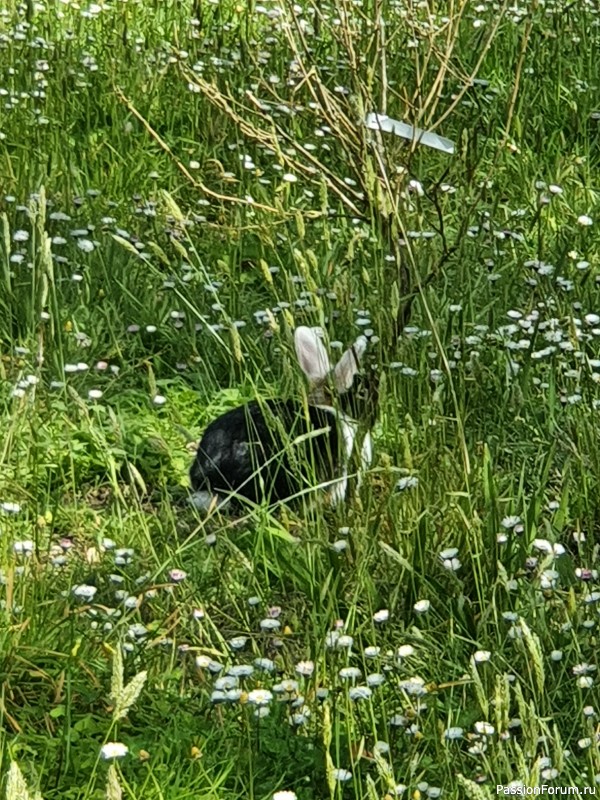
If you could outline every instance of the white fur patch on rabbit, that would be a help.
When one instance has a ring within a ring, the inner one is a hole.
[[[331,503],[334,507],[345,501],[348,487],[348,473],[347,464],[352,455],[358,426],[357,422],[344,413],[329,406],[318,406],[326,411],[336,419],[343,438],[344,452],[344,464],[340,478],[336,480],[329,493]]]

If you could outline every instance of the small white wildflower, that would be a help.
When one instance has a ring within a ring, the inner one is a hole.
[[[577,684],[579,688],[584,689],[590,689],[593,687],[594,681],[593,677],[588,675],[583,675],[578,678]]]
[[[287,695],[297,695],[299,687],[298,681],[290,679],[286,679],[277,684],[273,685],[272,690],[278,694]]]
[[[257,668],[266,672],[273,672],[275,669],[275,662],[271,659],[260,657],[255,659],[253,663]]]
[[[592,225],[594,223],[593,222],[592,218],[587,215],[580,215],[577,220],[578,224],[584,227],[588,227]]]
[[[296,664],[295,669],[296,673],[305,677],[309,677],[314,673],[315,666],[313,661],[301,661]]]
[[[446,559],[442,562],[442,566],[447,570],[453,572],[457,572],[461,568],[462,564],[458,558],[454,558],[450,559]]]
[[[341,553],[348,549],[349,545],[348,541],[345,539],[341,539],[335,541],[331,546],[334,551],[338,553]]]
[[[101,747],[101,754],[102,758],[107,760],[112,759],[125,757],[129,750],[125,744],[118,742],[108,742]]]
[[[254,689],[248,693],[248,698],[247,696],[248,703],[257,706],[261,706],[268,705],[273,698],[273,694],[269,690],[263,689]]]
[[[15,514],[21,512],[21,505],[17,503],[13,502],[2,502],[0,505],[0,510],[6,514]]]
[[[373,615],[373,620],[378,623],[382,623],[388,621],[389,617],[389,609],[382,609],[378,611]]]
[[[230,675],[225,675],[227,676],[219,677],[214,683],[214,688],[218,691],[224,691],[226,692],[233,689],[237,689],[239,686],[239,681],[237,677]]]
[[[373,751],[381,755],[387,755],[390,751],[390,747],[388,743],[380,740],[375,743],[373,747]]]
[[[476,733],[485,736],[490,736],[495,733],[495,729],[493,725],[485,721],[477,721],[474,726]]]
[[[398,684],[400,689],[410,696],[416,697],[420,697],[427,693],[427,689],[425,686],[425,681],[419,676],[414,676],[406,680],[402,681]]]
[[[417,196],[422,197],[424,194],[424,190],[422,184],[418,181],[413,179],[409,181],[408,187],[410,191],[414,192]]]
[[[358,686],[349,688],[349,695],[350,699],[354,701],[371,699],[372,694],[372,690],[367,686]]]
[[[13,548],[14,552],[18,555],[29,556],[33,553],[35,546],[33,540],[22,540],[14,543]]]
[[[414,611],[420,614],[428,613],[431,604],[429,600],[424,599],[417,601],[414,605]]]
[[[307,723],[310,716],[310,711],[307,707],[303,707],[303,710],[292,714],[289,720],[290,725],[298,727],[305,725]]]
[[[86,601],[91,601],[94,597],[97,592],[97,587],[90,585],[81,584],[83,585],[77,585],[72,588],[72,594],[78,599]]]
[[[458,548],[454,547],[450,547],[445,549],[439,553],[439,557],[441,561],[450,560],[454,558],[458,555]]]
[[[195,660],[196,667],[199,669],[204,669],[208,668],[211,662],[211,658],[206,655],[198,655]]]
[[[490,661],[491,657],[491,652],[484,650],[479,650],[474,653],[472,658],[475,663],[485,663]]]
[[[397,482],[395,488],[396,492],[401,492],[410,489],[416,488],[419,482],[417,476],[405,476],[407,477],[400,478]]]
[[[543,572],[540,577],[540,584],[541,588],[547,590],[551,590],[555,588],[557,584],[559,576],[559,573],[555,570],[548,569]]]
[[[269,631],[273,631],[277,630],[281,627],[281,623],[278,619],[270,618],[266,618],[260,621],[260,626],[261,630],[268,632]]]
[[[359,668],[350,666],[341,668],[339,672],[339,677],[344,680],[352,680],[360,678],[361,674],[361,670]]]
[[[130,548],[119,548],[115,550],[115,564],[120,566],[124,566],[132,563],[133,558],[135,553],[134,549]]]
[[[346,782],[352,779],[352,773],[348,770],[341,768],[337,768],[333,770],[333,777],[335,781],[342,782]]]
[[[161,406],[165,404],[167,401],[166,397],[162,395],[158,394],[152,398],[152,400],[153,404],[157,406]]]
[[[297,796],[295,792],[288,790],[282,790],[274,793],[271,800],[297,800]]]

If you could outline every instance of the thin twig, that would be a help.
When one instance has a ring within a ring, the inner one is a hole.
[[[168,145],[125,95],[120,88],[115,86],[113,89],[117,97],[138,120],[154,140],[156,141],[163,151],[167,153],[190,184],[199,189],[208,196],[220,201],[239,205],[243,205],[277,214],[281,214],[281,210],[274,207],[245,199],[221,194],[210,189],[200,181],[193,176]]]

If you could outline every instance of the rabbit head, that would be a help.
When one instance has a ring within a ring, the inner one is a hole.
[[[342,355],[336,365],[332,368],[327,351],[319,334],[319,329],[301,326],[295,329],[294,339],[297,358],[300,366],[309,383],[309,401],[311,405],[339,406],[353,418],[364,417],[367,412],[376,406],[377,374],[373,368],[361,373],[361,362],[367,347],[367,338],[361,335]]]
[[[358,448],[359,461],[357,486],[361,484],[364,471],[370,466],[372,458],[372,444],[370,431],[376,420],[379,378],[376,366],[370,365],[365,371],[361,370],[361,361],[367,348],[367,338],[361,335],[342,355],[333,369],[317,328],[300,327],[295,330],[295,348],[299,364],[309,383],[309,405],[327,409],[337,417],[345,452],[338,482],[330,489],[331,504],[336,505],[345,499],[348,485],[348,466],[353,453]]]

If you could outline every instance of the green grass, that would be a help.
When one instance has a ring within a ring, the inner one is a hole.
[[[99,10],[69,3],[5,4],[0,27],[0,774],[10,797],[266,800],[279,790],[311,798],[493,797],[499,785],[592,787],[600,781],[598,709],[600,317],[598,294],[600,260],[598,79],[600,15],[592,2],[403,4],[330,1],[303,7],[304,29],[291,19],[291,4],[263,3],[284,13],[269,17],[254,3],[118,2]],[[258,508],[238,517],[198,515],[186,501],[192,444],[217,415],[255,396],[297,396],[303,391],[290,336],[298,324],[324,325],[331,340],[350,341],[366,326],[382,376],[375,459],[360,491],[340,509]],[[358,121],[386,103],[389,116],[418,122],[457,142],[454,157],[385,136],[378,152]],[[106,742],[123,742],[130,751],[111,766],[100,755]],[[138,676],[139,692],[124,702],[118,653],[123,653],[124,684]],[[271,691],[267,716],[256,716],[253,690]],[[268,658],[269,662],[232,682],[227,670]],[[12,764],[17,763],[30,788],[17,790]],[[369,675],[371,696],[352,700]],[[95,586],[93,598],[76,597],[80,586]],[[212,693],[240,688],[223,703]],[[219,676],[205,666],[209,659],[224,666]],[[386,18],[384,49],[378,14]],[[273,104],[263,114],[254,99]]]

